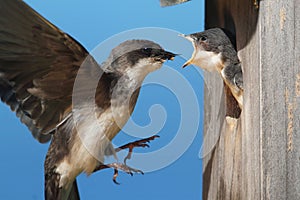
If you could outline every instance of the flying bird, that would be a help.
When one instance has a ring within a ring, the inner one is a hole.
[[[161,7],[172,6],[183,3],[190,1],[191,0],[160,0],[160,5]]]
[[[219,28],[213,28],[204,31],[187,35],[180,35],[192,42],[194,49],[192,56],[183,66],[184,67],[193,64],[202,68],[208,71],[218,71],[225,83],[230,89],[231,92],[238,103],[241,110],[243,106],[243,75],[241,63],[237,55],[237,52],[233,43],[230,39],[232,36],[227,30]]]
[[[49,200],[66,199],[79,199],[76,181],[76,177],[81,173],[91,174],[96,171],[108,167],[124,170],[129,173],[138,172],[124,164],[114,163],[110,165],[104,165],[104,155],[115,155],[115,151],[110,142],[118,133],[133,112],[139,93],[139,89],[145,77],[150,73],[160,68],[166,60],[172,60],[176,54],[165,51],[160,45],[148,40],[129,40],[120,44],[112,50],[107,60],[100,66],[84,47],[67,34],[60,30],[36,12],[21,0],[1,0],[0,5],[0,97],[3,102],[9,105],[11,109],[29,129],[35,139],[42,143],[51,141],[44,164],[45,182],[45,199]],[[152,137],[145,140],[138,141],[122,147],[132,150],[133,146],[147,146],[146,142],[156,137]]]

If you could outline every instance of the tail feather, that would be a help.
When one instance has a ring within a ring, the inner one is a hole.
[[[68,200],[80,200],[80,198],[78,188],[76,178],[72,185],[71,190],[69,194]]]
[[[76,178],[74,181],[68,188],[63,188],[59,187],[60,174],[54,173],[50,175],[45,177],[45,200],[80,200],[79,192],[78,190]]]

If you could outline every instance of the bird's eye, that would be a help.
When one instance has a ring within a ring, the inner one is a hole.
[[[207,40],[207,37],[203,36],[202,36],[198,39],[203,42]]]
[[[152,49],[150,48],[149,48],[146,47],[141,50],[146,53],[151,53]]]

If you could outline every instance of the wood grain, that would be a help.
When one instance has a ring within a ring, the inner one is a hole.
[[[300,199],[300,61],[300,0],[291,1],[279,0],[275,2],[270,0],[261,0],[258,11],[250,0],[206,0],[206,28],[217,27],[224,27],[236,33],[237,47],[240,59],[242,63],[244,75],[244,109],[239,120],[230,119],[226,120],[224,115],[220,115],[223,119],[213,122],[208,116],[213,116],[217,113],[229,113],[231,99],[222,95],[212,95],[211,90],[222,94],[224,90],[222,85],[216,81],[217,77],[213,74],[205,73],[206,83],[210,85],[205,89],[205,123],[204,138],[219,136],[216,145],[207,149],[203,164],[203,199],[218,199],[222,200],[245,199],[253,200],[260,199],[280,200],[285,199],[295,200]],[[218,127],[222,126],[220,133],[213,133],[209,128],[214,123]],[[218,105],[211,105],[211,102],[218,102]]]

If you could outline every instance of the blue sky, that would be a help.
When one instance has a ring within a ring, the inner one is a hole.
[[[82,199],[127,199],[136,200],[140,199],[149,200],[182,199],[197,200],[201,199],[202,185],[201,175],[202,169],[202,163],[198,156],[202,140],[203,109],[203,81],[197,70],[193,67],[181,69],[184,59],[178,58],[173,62],[166,63],[189,83],[197,98],[197,109],[182,111],[180,103],[175,93],[160,85],[154,84],[145,85],[142,90],[132,118],[134,122],[141,126],[151,125],[151,120],[160,119],[162,112],[153,110],[154,114],[149,116],[149,110],[153,104],[161,104],[166,115],[165,123],[158,133],[161,137],[151,143],[151,147],[146,149],[136,149],[136,152],[144,153],[162,149],[173,141],[180,126],[183,112],[189,113],[184,115],[184,120],[199,125],[197,134],[188,148],[179,159],[164,168],[141,175],[130,176],[121,172],[118,178],[121,185],[115,185],[112,181],[113,170],[105,170],[87,177],[81,174],[78,178],[79,191]],[[26,0],[27,3],[43,16],[62,30],[72,36],[90,51],[102,42],[122,32],[137,28],[150,27],[158,27],[171,29],[178,32],[185,33],[197,32],[203,30],[204,24],[204,5],[203,0],[196,0],[173,7],[161,8],[158,0],[149,0],[145,1],[135,0],[118,1],[114,0],[101,1],[91,0],[82,1],[66,0],[54,0],[48,1]],[[27,129],[7,106],[0,103],[0,122],[1,126],[0,145],[0,157],[2,161],[0,167],[0,199],[43,199],[43,164],[48,144],[40,144],[35,141]],[[161,80],[167,80],[180,91],[186,91],[184,82],[174,81],[173,74],[168,72],[168,68],[164,66],[161,70],[153,73],[144,81]],[[113,142],[117,146],[138,139],[121,131]],[[191,46],[187,41],[182,47],[168,50],[181,54],[193,51]],[[130,134],[138,135],[142,138],[154,134],[155,129],[148,128],[146,133],[135,132]],[[186,135],[187,139],[192,130],[187,128],[180,132]],[[192,96],[186,95],[184,103],[193,101]],[[164,158],[154,157],[151,162],[162,162]],[[199,108],[199,119],[194,116]],[[161,44],[166,36],[162,36],[161,41],[156,41]],[[139,163],[132,163],[138,167]]]

